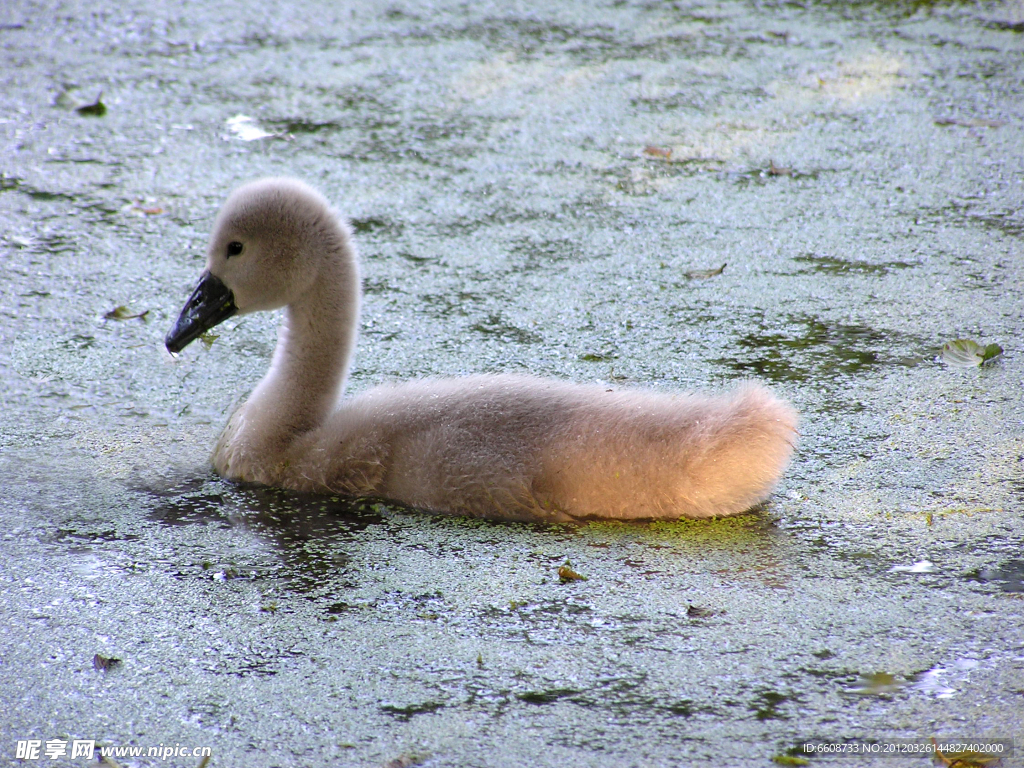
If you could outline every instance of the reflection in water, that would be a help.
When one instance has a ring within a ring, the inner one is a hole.
[[[240,487],[221,480],[198,479],[164,490],[146,490],[154,503],[149,518],[167,526],[214,525],[224,528],[245,528],[271,544],[280,559],[280,572],[275,575],[284,576],[289,589],[301,594],[320,593],[327,584],[336,588],[346,586],[337,579],[347,568],[351,559],[345,550],[360,532],[383,521],[386,507],[372,500],[307,495],[265,487]],[[270,576],[264,568],[262,573],[242,568],[230,560],[238,554],[233,552],[225,563],[204,561],[201,567],[217,578],[230,579],[244,577],[257,578]]]
[[[1016,559],[1006,561],[997,566],[980,569],[969,577],[983,583],[994,583],[1001,591],[1017,593],[1024,592],[1024,560]]]

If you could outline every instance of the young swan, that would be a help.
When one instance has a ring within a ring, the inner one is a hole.
[[[341,397],[355,342],[360,300],[360,274],[349,232],[323,197],[299,181],[266,178],[240,187],[230,196],[217,217],[209,245],[206,271],[166,340],[167,349],[175,354],[206,330],[234,314],[287,307],[270,369],[246,402],[233,413],[213,452],[214,467],[225,478],[312,492],[380,497],[434,512],[509,520],[554,522],[583,518],[702,518],[739,513],[766,499],[788,462],[796,440],[797,413],[758,384],[746,383],[727,396],[621,391],[517,375],[480,375],[457,379],[431,379],[375,388],[353,399]]]

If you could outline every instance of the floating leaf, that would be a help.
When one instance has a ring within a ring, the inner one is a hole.
[[[120,305],[114,309],[104,314],[104,319],[122,321],[134,319],[145,319],[150,310],[146,310],[140,313],[132,313],[126,306]]]
[[[420,765],[428,759],[429,755],[417,753],[407,753],[383,764],[383,768],[412,768]]]
[[[206,349],[210,349],[215,341],[219,338],[219,334],[215,334],[209,331],[202,333],[199,337],[200,341],[205,345]]]
[[[120,664],[120,659],[113,657],[106,657],[100,654],[95,654],[93,661],[94,669],[98,670],[107,671],[113,669],[116,665]]]
[[[876,672],[871,674],[862,674],[856,685],[848,690],[852,693],[864,695],[880,695],[894,693],[907,685],[897,680],[895,676],[886,672]]]
[[[1004,352],[1001,346],[995,343],[992,343],[985,346],[982,353],[982,364],[985,364],[999,356]]]
[[[649,145],[644,147],[643,153],[649,156],[662,158],[667,160],[671,158],[672,152],[672,148],[662,148],[657,146]]]
[[[574,581],[586,581],[588,578],[580,574],[573,569],[569,560],[566,560],[565,564],[559,567],[557,572],[560,582],[564,584]]]
[[[780,765],[789,766],[806,766],[810,764],[810,761],[804,758],[790,755],[777,755],[771,758],[772,762]]]
[[[692,279],[705,279],[722,274],[728,263],[723,263],[720,267],[713,269],[691,270],[684,273],[687,278]]]
[[[990,363],[1004,352],[998,344],[993,343],[983,347],[975,341],[968,339],[959,339],[943,344],[941,356],[943,361],[951,366],[964,368],[975,367]]]
[[[1001,760],[1001,756],[972,750],[955,751],[943,752],[939,747],[938,741],[932,736],[931,741],[935,748],[935,759],[940,760],[942,764],[951,768],[985,768],[996,765]]]
[[[163,214],[165,211],[165,207],[154,199],[150,198],[145,200],[136,199],[131,203],[125,206],[122,210],[131,215],[140,216],[151,216]]]
[[[1006,124],[1004,121],[979,118],[964,119],[954,118],[939,118],[934,121],[936,125],[943,126],[954,125],[964,127],[977,127],[998,128]]]
[[[613,360],[617,357],[613,354],[584,353],[578,357],[581,361],[590,362],[603,362]]]
[[[79,115],[99,117],[106,114],[107,109],[101,99],[102,97],[102,91],[93,103],[80,106],[78,106],[75,110]]]
[[[687,609],[687,618],[708,618],[715,615],[718,613],[714,610],[690,604]]]

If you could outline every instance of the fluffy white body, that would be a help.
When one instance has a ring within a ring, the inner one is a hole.
[[[230,196],[216,220],[208,251],[207,271],[228,290],[239,313],[287,307],[270,370],[230,419],[213,452],[214,467],[226,478],[312,492],[381,497],[435,512],[500,519],[551,522],[590,518],[700,518],[741,513],[767,498],[788,462],[796,441],[797,416],[793,408],[756,383],[743,384],[729,395],[665,394],[582,385],[518,375],[484,375],[453,379],[429,379],[378,387],[352,399],[341,397],[355,342],[360,300],[360,274],[350,235],[324,198],[301,182],[285,179],[266,179],[240,187]]]

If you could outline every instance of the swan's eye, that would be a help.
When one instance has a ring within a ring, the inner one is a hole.
[[[237,241],[232,241],[227,245],[227,249],[226,253],[228,258],[240,255],[242,252],[244,247],[242,243]]]

